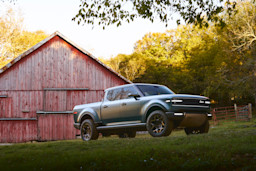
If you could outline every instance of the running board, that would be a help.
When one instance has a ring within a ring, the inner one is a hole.
[[[135,127],[133,128],[142,127],[146,126],[146,123],[135,123],[133,124],[129,124],[121,125],[117,125],[103,126],[96,127],[97,130],[114,129],[121,128],[131,128]]]

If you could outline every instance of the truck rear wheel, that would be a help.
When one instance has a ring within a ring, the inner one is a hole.
[[[167,117],[164,113],[164,112],[160,110],[156,110],[151,113],[147,119],[147,123],[146,126],[148,131],[150,135],[154,137],[169,136],[173,128],[173,122],[167,118]]]
[[[186,134],[188,135],[193,134],[197,134],[208,133],[209,129],[209,121],[207,120],[203,125],[197,128],[186,128],[184,129]]]
[[[82,140],[87,141],[91,140],[95,140],[98,139],[99,135],[99,134],[92,120],[91,119],[87,119],[83,121],[81,125],[81,136]]]

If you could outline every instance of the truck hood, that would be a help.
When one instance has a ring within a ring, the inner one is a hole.
[[[164,95],[147,96],[143,96],[149,98],[154,98],[154,97],[158,99],[160,98],[161,99],[169,98],[172,99],[178,98],[189,99],[203,99],[201,100],[205,99],[203,100],[209,99],[208,97],[197,95],[180,94],[179,94],[166,94]]]
[[[181,98],[188,98],[203,99],[210,99],[207,97],[198,95],[194,95],[182,94],[172,94],[171,97],[174,98],[176,97]]]

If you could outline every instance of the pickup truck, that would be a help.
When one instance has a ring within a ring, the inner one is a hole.
[[[98,139],[100,133],[104,136],[109,136],[115,134],[122,138],[128,137],[133,139],[136,135],[136,131],[148,131],[149,134],[154,137],[169,136],[173,129],[178,128],[184,128],[187,135],[192,134],[207,133],[209,129],[209,120],[212,116],[210,112],[210,102],[209,98],[202,96],[194,95],[176,94],[168,88],[166,86],[154,84],[145,84],[139,83],[137,84],[128,84],[110,88],[105,90],[105,94],[103,99],[101,102],[79,105],[75,106],[73,110],[74,116],[74,127],[81,130],[81,138],[85,141],[94,140]]]

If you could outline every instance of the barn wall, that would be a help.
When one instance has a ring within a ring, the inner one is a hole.
[[[76,137],[76,130],[77,129],[73,128],[73,115],[71,114],[49,114],[51,115],[45,114],[42,114],[38,115],[38,141],[56,140],[75,139]]]
[[[30,141],[37,140],[37,122],[36,120],[26,121],[1,121],[0,119],[0,143],[10,143],[25,142]]]
[[[77,131],[73,126],[73,115],[69,114],[61,114],[39,115],[35,112],[40,111],[71,111],[75,105],[100,101],[103,97],[104,89],[118,85],[126,84],[127,82],[122,79],[112,72],[111,72],[96,61],[83,53],[58,36],[55,36],[41,47],[23,58],[0,75],[0,95],[7,95],[7,98],[0,98],[0,142],[23,142],[37,139],[43,141],[48,140],[69,139],[73,139]],[[52,91],[48,88],[88,88],[88,90],[68,90]]]
[[[0,75],[0,90],[32,90],[34,91],[39,90],[43,90],[43,88],[89,88],[89,90],[102,90],[116,85],[125,84],[126,82],[116,75],[101,65],[93,59],[82,53],[78,50],[57,36],[48,42],[43,46],[37,50],[21,60],[6,71]]]

